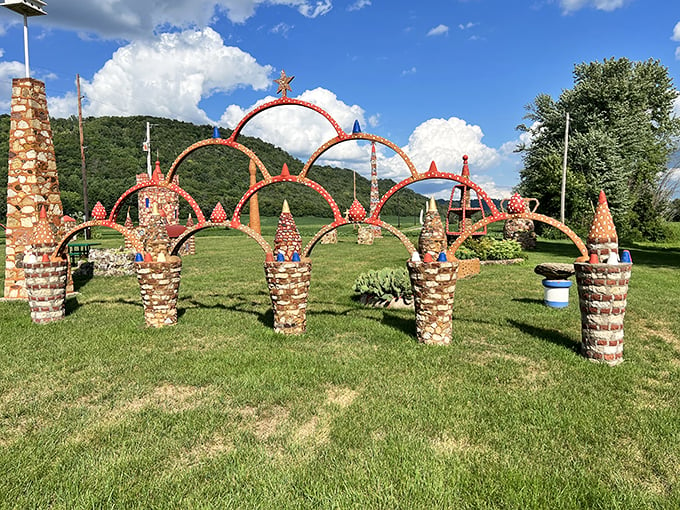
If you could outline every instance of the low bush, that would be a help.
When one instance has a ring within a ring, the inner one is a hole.
[[[511,240],[497,240],[488,236],[478,239],[468,239],[459,249],[456,253],[456,257],[460,259],[477,258],[481,260],[504,260],[518,258],[521,256],[521,245],[517,241]]]
[[[410,280],[406,268],[384,268],[379,270],[373,270],[359,275],[356,280],[354,286],[354,291],[360,294],[369,294],[385,300],[400,298],[410,299],[412,296],[412,290]]]

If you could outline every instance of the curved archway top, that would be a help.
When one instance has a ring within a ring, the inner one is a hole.
[[[263,188],[270,185],[283,182],[298,183],[303,185],[312,189],[321,195],[331,208],[335,222],[343,218],[341,212],[337,204],[330,194],[318,183],[301,175],[290,175],[282,174],[271,178],[268,180],[260,181],[248,189],[246,193],[241,198],[235,208],[231,221],[240,224],[240,216],[243,208],[252,195],[256,193]]]
[[[195,143],[190,146],[180,153],[172,164],[166,176],[165,181],[170,182],[174,177],[177,172],[178,166],[192,153],[201,148],[209,146],[218,145],[226,146],[237,150],[241,152],[254,162],[264,179],[270,178],[270,174],[266,167],[256,154],[249,148],[235,141],[232,136],[226,139],[220,138],[209,138]]]
[[[196,215],[197,222],[204,222],[205,220],[204,214],[193,197],[181,187],[176,184],[166,180],[162,181],[157,181],[151,180],[136,184],[127,190],[122,194],[114,205],[109,216],[108,221],[115,222],[119,213],[120,208],[124,201],[133,193],[141,189],[149,187],[159,187],[168,189],[183,197],[189,204]]]
[[[229,139],[235,141],[238,137],[246,124],[254,117],[260,113],[271,108],[288,105],[301,106],[312,110],[322,115],[332,126],[338,136],[347,136],[344,131],[330,114],[320,107],[312,103],[305,101],[285,96],[263,104],[248,112],[241,120],[232,133]]]
[[[464,231],[464,233],[455,240],[447,250],[447,255],[450,259],[455,258],[455,254],[457,250],[463,243],[468,238],[476,231],[493,222],[514,219],[528,219],[542,222],[552,226],[563,232],[575,245],[582,255],[577,260],[587,259],[588,255],[588,249],[576,233],[572,231],[569,227],[555,219],[544,215],[530,212],[518,213],[512,214],[503,212],[496,215],[487,217],[479,221]]]
[[[406,178],[395,185],[382,196],[369,220],[378,220],[382,209],[387,201],[398,191],[407,186],[413,183],[425,180],[434,179],[450,180],[468,186],[476,192],[479,199],[485,203],[491,212],[491,217],[496,217],[501,214],[498,210],[493,202],[483,189],[478,185],[465,176],[446,172],[439,172],[433,162],[427,172]]]
[[[70,240],[78,233],[90,227],[97,226],[110,228],[117,231],[123,235],[126,240],[130,242],[135,250],[140,253],[144,251],[143,246],[140,240],[133,231],[121,225],[109,220],[92,220],[79,225],[65,235],[61,240],[53,252],[53,256],[62,256]]]
[[[371,134],[358,132],[350,134],[343,133],[321,145],[310,157],[299,174],[305,178],[311,167],[318,159],[322,154],[334,146],[347,141],[354,140],[366,140],[375,142],[384,145],[397,153],[408,167],[409,171],[413,177],[420,175],[413,163],[403,150],[395,144],[386,138]]]

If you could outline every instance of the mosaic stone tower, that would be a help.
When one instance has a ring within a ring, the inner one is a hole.
[[[377,176],[377,161],[375,148],[375,144],[373,141],[371,149],[371,157],[370,161],[371,167],[371,177],[370,200],[370,215],[372,215],[377,207],[380,199]],[[372,226],[374,237],[382,237],[381,227],[377,226]]]
[[[39,208],[45,205],[47,220],[53,230],[60,230],[61,224],[62,210],[56,162],[44,83],[30,78],[19,78],[12,81],[11,114],[9,140],[9,160],[7,194],[6,252],[4,297],[8,299],[26,299],[24,272],[16,263],[22,260],[27,247],[31,241],[34,224],[38,222]]]
[[[148,187],[139,191],[138,196],[138,211],[139,225],[145,227],[153,221],[151,217],[154,204],[158,207],[160,214],[166,218],[168,223],[172,225],[179,223],[179,195],[172,191],[161,187]],[[153,175],[156,180],[163,181],[164,177],[160,169],[160,163],[157,161]],[[146,172],[136,175],[136,182],[139,184],[151,180]],[[178,177],[174,176],[172,183],[179,185]]]

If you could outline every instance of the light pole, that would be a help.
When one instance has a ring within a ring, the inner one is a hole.
[[[5,0],[0,6],[4,7],[23,15],[24,23],[24,44],[25,72],[26,78],[30,78],[29,54],[28,47],[28,17],[32,16],[45,15],[47,14],[44,8],[46,6],[46,2],[41,0]]]

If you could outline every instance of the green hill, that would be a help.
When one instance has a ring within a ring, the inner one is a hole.
[[[155,117],[136,116],[132,117],[92,117],[84,120],[89,205],[91,209],[98,200],[109,211],[121,194],[135,183],[135,175],[146,170],[146,154],[142,149],[147,120],[153,124],[152,146],[155,160],[157,155],[164,174],[179,154],[194,143],[212,136],[213,127]],[[182,162],[178,170],[180,186],[193,196],[208,216],[217,202],[221,202],[229,215],[249,185],[248,158],[239,151],[221,146],[211,146],[199,149]],[[51,119],[62,200],[65,213],[76,216],[83,208],[78,122],[76,116],[65,119]],[[265,188],[258,195],[261,215],[266,216],[278,216],[284,198],[288,199],[294,216],[332,217],[330,207],[315,191],[298,185],[284,184]],[[308,176],[320,183],[334,198],[342,211],[349,208],[353,198],[351,170],[314,164]],[[257,138],[241,136],[238,141],[255,152],[272,174],[277,175],[285,162],[293,175],[299,173],[304,163],[286,152]],[[405,188],[399,194],[399,200],[390,200],[383,211],[384,215],[397,215],[397,207],[402,216],[417,214],[427,199]],[[370,181],[357,174],[357,198],[368,210],[370,191]],[[8,148],[9,115],[1,115],[0,120],[0,147]],[[391,180],[379,179],[379,190],[382,195],[396,183]],[[180,218],[185,219],[189,212],[188,204],[181,200]],[[136,199],[128,200],[132,216],[136,218]],[[6,217],[6,204],[3,200],[0,206],[1,217]],[[0,174],[2,185],[6,187],[7,174],[3,170]],[[228,137],[232,131],[221,130],[222,137]]]

